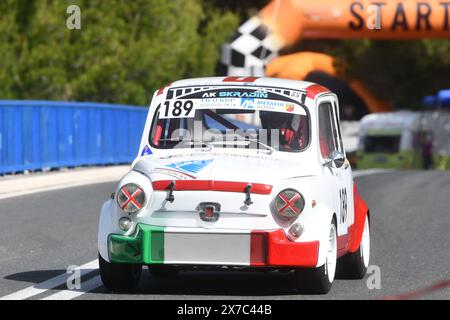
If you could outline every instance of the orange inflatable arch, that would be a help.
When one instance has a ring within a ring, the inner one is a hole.
[[[303,39],[399,39],[450,38],[450,1],[440,0],[419,1],[415,0],[373,1],[362,0],[358,1],[344,0],[274,0],[259,12],[258,17],[262,23],[271,33],[271,41],[277,44],[277,48],[288,48]],[[278,57],[267,62],[266,75],[294,79],[305,79],[308,74],[315,71],[319,71],[337,77],[333,57],[321,53],[302,52]],[[389,110],[390,106],[388,102],[378,99],[360,82],[356,80],[350,80],[349,85],[366,104],[369,112],[377,112]]]

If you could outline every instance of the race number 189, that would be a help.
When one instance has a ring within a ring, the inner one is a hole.
[[[163,113],[162,111],[161,118],[183,118],[194,117],[195,112],[193,112],[194,106],[194,104],[192,100],[169,100],[164,103]]]

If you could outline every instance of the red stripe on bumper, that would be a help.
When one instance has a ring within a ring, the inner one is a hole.
[[[276,266],[299,267],[316,267],[318,261],[319,247],[319,241],[300,243],[290,241],[286,236],[284,230],[278,230],[273,232],[253,231],[251,237],[251,266]]]
[[[249,183],[241,182],[218,181],[208,180],[175,180],[175,191],[212,191],[231,192],[244,193]],[[256,194],[267,195],[271,193],[273,186],[264,184],[251,183],[252,187],[251,192],[252,194]],[[153,181],[153,189],[156,191],[164,191],[168,190],[172,180],[163,180],[159,181]]]
[[[266,265],[267,240],[266,232],[254,231],[251,234],[251,244],[250,265],[253,266],[262,266]]]

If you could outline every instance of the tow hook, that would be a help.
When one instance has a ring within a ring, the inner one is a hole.
[[[248,206],[252,205],[253,203],[251,199],[251,193],[252,185],[250,184],[248,184],[245,190],[246,196],[246,198],[244,202],[245,205]]]
[[[175,187],[175,181],[171,181],[170,185],[169,186],[169,193],[166,199],[166,201],[171,202],[169,203],[173,203],[175,199],[173,194]]]

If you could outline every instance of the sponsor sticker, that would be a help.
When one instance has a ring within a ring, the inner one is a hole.
[[[174,92],[180,91],[180,95],[175,93],[176,99],[173,94],[167,96],[167,100],[161,104],[160,119],[175,118],[191,118],[195,117],[196,110],[209,109],[209,110],[220,109],[232,109],[270,111],[278,112],[293,113],[305,115],[305,110],[290,97],[297,99],[301,98],[304,93],[291,91],[286,90],[282,92],[266,91],[262,89],[253,90],[240,88],[232,89],[199,89],[192,88],[188,89],[179,89]]]
[[[239,98],[258,98],[267,99],[269,96],[268,92],[262,91],[223,91],[218,93],[219,98],[220,97]]]
[[[162,174],[170,176],[179,180],[191,180],[196,179],[196,177],[192,175],[181,172],[173,169],[163,168],[157,168],[151,171],[152,174]]]
[[[205,168],[214,161],[212,159],[210,160],[206,160],[186,161],[178,162],[166,165],[167,167],[186,173],[194,174],[199,172]]]
[[[143,150],[141,154],[141,158],[142,157],[146,156],[151,155],[153,154],[149,146],[147,145],[146,145]]]
[[[242,98],[241,100],[240,107],[243,109],[255,109],[255,99],[253,98]]]
[[[286,111],[290,113],[294,112],[295,108],[295,105],[291,103],[286,103],[285,108]]]

